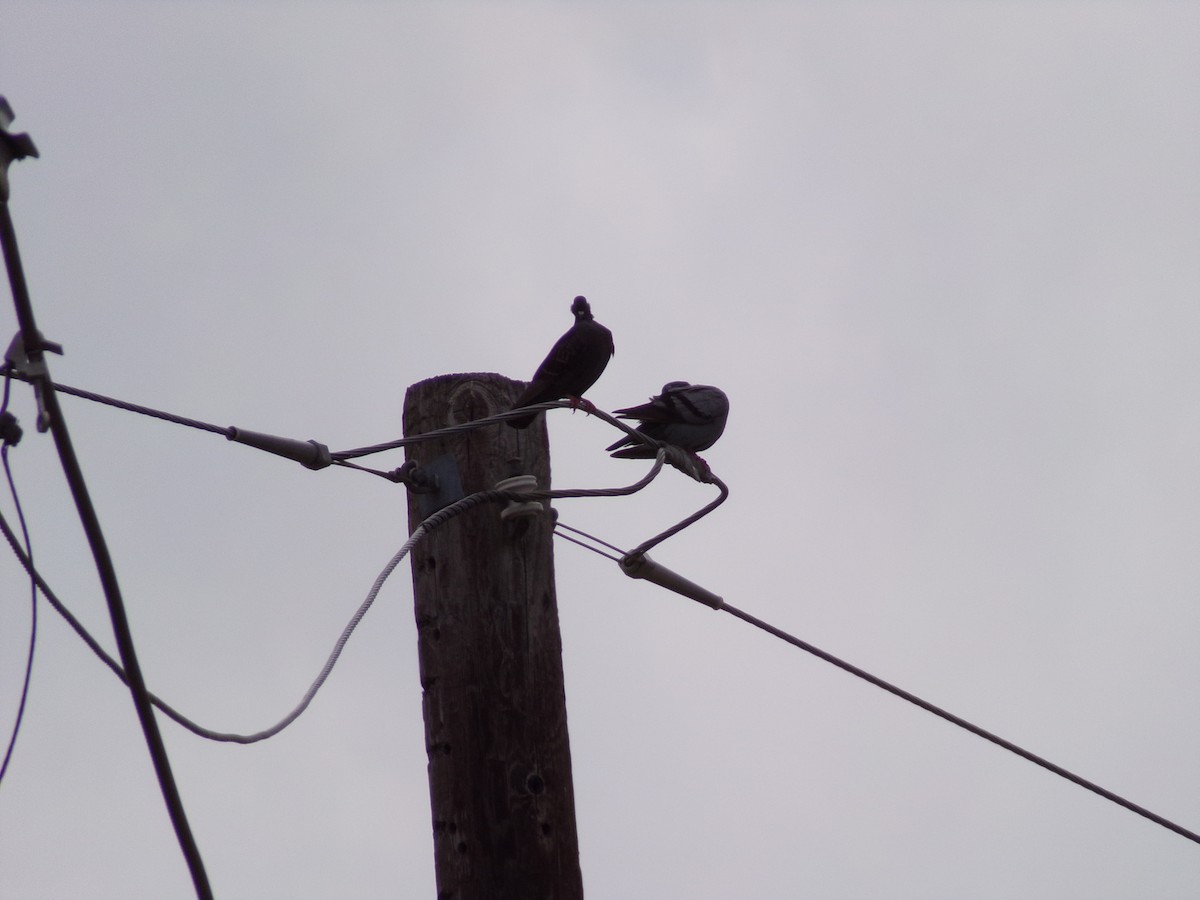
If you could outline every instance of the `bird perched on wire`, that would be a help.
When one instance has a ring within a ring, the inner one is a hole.
[[[677,446],[692,453],[710,448],[722,435],[727,420],[729,404],[726,394],[718,388],[707,385],[694,385],[682,380],[665,384],[660,395],[652,397],[648,403],[614,411],[617,418],[641,421],[636,431],[654,439]],[[654,458],[657,450],[631,436],[627,435],[607,448],[615,458]]]
[[[532,380],[514,404],[513,409],[538,403],[567,399],[586,408],[593,408],[589,402],[581,399],[581,395],[594,384],[606,367],[615,350],[611,331],[593,319],[590,307],[585,297],[576,296],[570,308],[575,318],[574,324],[554,345],[548,355],[535,372]],[[528,416],[506,420],[513,428],[525,428],[537,417],[535,413]]]

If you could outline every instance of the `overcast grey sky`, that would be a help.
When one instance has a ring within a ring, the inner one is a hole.
[[[526,379],[570,321],[569,300],[581,292],[616,338],[617,356],[588,396],[604,409],[639,403],[671,379],[719,384],[732,399],[728,431],[706,457],[733,493],[721,510],[662,546],[655,557],[741,607],[1194,830],[1200,829],[1200,552],[1200,6],[1171,2],[523,3],[10,3],[0,15],[0,87],[43,156],[14,166],[12,205],[40,327],[67,352],[50,363],[57,380],[207,421],[350,447],[396,438],[406,385],[448,371],[495,371]],[[625,577],[607,560],[560,542],[556,562],[585,891],[589,898],[1193,898],[1200,889],[1200,847],[732,619]],[[350,471],[310,472],[208,435],[64,397],[63,403],[116,563],[150,689],[210,728],[254,732],[296,703],[407,528],[401,489]],[[393,576],[308,713],[276,739],[249,747],[208,744],[164,720],[166,745],[219,898],[432,897],[432,847],[410,581],[405,567]],[[26,722],[0,794],[0,896],[25,900],[186,898],[192,894],[126,691],[45,604]],[[28,435],[10,454],[44,577],[110,648],[105,605],[49,438],[34,433],[32,397],[18,384],[13,404]],[[670,473],[634,499],[559,502],[562,520],[628,548],[708,502],[713,491]],[[602,454],[614,435],[598,421],[562,413],[550,418],[555,487],[623,485],[646,468]],[[11,555],[0,557],[0,729],[15,713],[29,622],[28,584]],[[8,301],[0,305],[3,341],[17,329]]]

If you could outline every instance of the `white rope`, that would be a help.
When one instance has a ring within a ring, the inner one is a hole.
[[[372,606],[384,584],[404,558],[429,531],[423,522],[382,570],[366,596],[341,633],[323,667],[295,708],[276,724],[264,730],[250,734],[243,734],[214,731],[198,724],[179,713],[151,694],[152,703],[180,725],[197,735],[215,741],[251,744],[275,736],[295,721],[308,707],[331,673],[354,630]]]

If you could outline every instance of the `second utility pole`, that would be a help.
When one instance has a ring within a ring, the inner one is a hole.
[[[582,894],[552,550],[552,522],[548,509],[532,517],[501,521],[502,504],[489,504],[469,510],[433,530],[411,553],[439,900],[581,900]],[[544,416],[524,431],[501,424],[486,426],[439,441],[410,445],[407,458],[438,484],[435,492],[409,494],[410,532],[434,509],[463,495],[495,487],[498,481],[514,474],[533,474],[540,490],[550,487],[549,453]],[[492,374],[438,376],[410,387],[404,403],[404,433],[409,436],[477,419],[509,409],[524,384]]]

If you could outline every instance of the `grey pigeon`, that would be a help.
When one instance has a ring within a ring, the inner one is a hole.
[[[651,398],[649,403],[614,411],[618,418],[638,420],[642,423],[636,430],[647,436],[679,447],[692,453],[710,448],[724,432],[730,405],[726,394],[716,387],[705,385],[694,385],[684,381],[674,381],[663,386],[661,394]],[[607,448],[615,458],[654,458],[657,450],[627,435]]]
[[[546,358],[537,369],[532,380],[514,404],[513,409],[538,403],[567,399],[577,400],[601,375],[615,351],[611,331],[594,320],[586,297],[576,296],[571,307],[576,322],[555,344]],[[508,424],[516,428],[525,428],[536,418],[536,414],[508,420]]]

